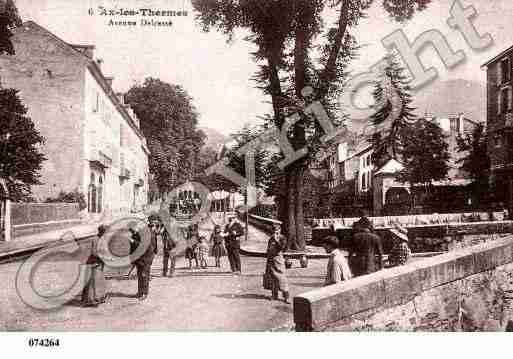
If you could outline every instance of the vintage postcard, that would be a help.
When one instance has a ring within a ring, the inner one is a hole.
[[[44,333],[75,332],[463,332],[513,332],[513,2],[505,0],[0,0],[0,332],[40,332],[26,343],[31,347],[60,347],[62,338]]]

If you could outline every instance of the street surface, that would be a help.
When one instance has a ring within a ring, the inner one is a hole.
[[[0,265],[0,282],[4,284],[0,294],[0,330],[21,331],[138,331],[151,330],[174,331],[248,331],[291,330],[293,326],[292,305],[282,301],[269,301],[270,292],[262,289],[262,277],[265,267],[265,258],[242,257],[243,276],[235,276],[230,273],[227,258],[223,258],[222,268],[190,269],[182,257],[177,260],[177,270],[174,278],[162,277],[162,258],[159,252],[153,263],[149,298],[145,301],[139,302],[134,296],[137,291],[137,279],[127,279],[126,271],[108,270],[108,290],[110,297],[106,303],[98,307],[81,307],[77,299],[60,308],[49,312],[36,310],[24,304],[17,294],[15,283],[16,274],[21,262]],[[82,261],[88,256],[89,248],[85,245],[73,256],[60,255],[47,261],[35,272],[34,279],[38,292],[47,295],[58,293],[77,277],[78,269],[77,260]],[[326,260],[310,260],[308,268],[302,270],[296,260],[292,269],[287,271],[291,288],[291,297],[322,286],[325,274]],[[265,235],[251,227],[250,234],[253,240],[266,241]],[[209,258],[209,265],[213,265],[213,258]]]

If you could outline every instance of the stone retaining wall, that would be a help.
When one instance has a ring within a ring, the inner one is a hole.
[[[497,221],[493,222],[456,223],[450,224],[441,224],[414,226],[407,227],[410,247],[413,252],[435,252],[448,251],[477,244],[507,236],[513,233],[513,221]],[[325,228],[313,229],[313,240],[312,244],[320,244],[327,235],[333,234],[333,230]],[[343,247],[349,246],[352,232],[351,228],[342,228],[335,231],[340,239]],[[377,228],[376,231],[383,240],[383,244],[385,252],[389,250],[392,244],[390,234],[387,228]]]
[[[79,207],[78,203],[11,203],[11,216],[12,220],[11,223],[14,227],[16,225],[21,225],[50,222],[55,221],[64,221],[78,219],[79,217]]]
[[[276,220],[258,216],[250,214],[248,220],[249,223],[255,227],[269,234],[273,232],[273,224],[277,223],[281,225],[281,221]]]
[[[381,331],[385,330],[404,331],[468,331],[477,330],[488,331],[503,330],[508,320],[513,318],[513,236],[458,250],[409,264],[405,266],[383,270],[373,274],[355,278],[344,283],[330,286],[302,294],[294,298],[294,320],[298,331]]]

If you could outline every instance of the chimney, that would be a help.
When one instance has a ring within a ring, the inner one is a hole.
[[[111,88],[112,86],[112,85],[114,77],[110,76],[111,77],[105,77],[106,81]]]
[[[460,135],[463,135],[464,131],[464,120],[465,118],[463,113],[460,113],[458,119],[458,130]]]
[[[84,45],[70,44],[71,47],[80,52],[90,59],[93,59],[95,47],[94,45]]]
[[[119,92],[117,93],[116,94],[116,95],[119,101],[122,105],[125,105],[125,101],[124,101],[125,99],[124,94],[120,92]]]

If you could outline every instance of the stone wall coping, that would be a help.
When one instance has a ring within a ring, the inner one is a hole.
[[[505,238],[439,255],[411,263],[407,265],[386,269],[367,275],[358,277],[342,283],[321,288],[294,297],[294,319],[297,329],[307,331],[321,329],[331,323],[337,322],[354,314],[378,308],[395,306],[407,303],[422,292],[479,273],[513,262],[513,235]]]
[[[420,224],[407,224],[402,227],[409,228],[419,228],[442,227],[453,227],[470,226],[485,225],[496,224],[498,225],[513,224],[513,220],[506,220],[502,221],[487,221],[465,222],[458,222],[442,223]],[[376,230],[385,230],[394,228],[394,226],[378,226],[373,228]],[[352,230],[353,226],[336,226],[336,230]],[[326,227],[316,226],[311,230],[323,230],[330,229],[330,227]]]
[[[257,220],[264,222],[267,222],[271,224],[278,223],[276,224],[281,224],[282,222],[278,220],[273,219],[259,216],[251,214],[249,216],[254,219]]]

